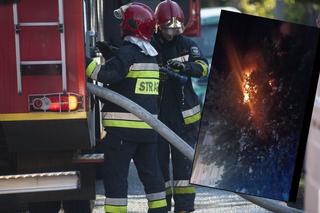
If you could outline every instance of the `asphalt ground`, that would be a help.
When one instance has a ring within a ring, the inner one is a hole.
[[[195,213],[208,213],[212,212],[217,213],[265,213],[270,212],[247,201],[239,196],[233,193],[215,189],[204,187],[196,186]],[[128,181],[129,185],[128,194],[128,212],[133,213],[140,213],[147,212],[147,201],[144,194],[143,187],[138,177],[136,169],[133,163],[131,163],[129,173]],[[93,213],[104,213],[103,207],[104,203],[104,189],[102,180],[97,180],[96,189],[97,193]]]

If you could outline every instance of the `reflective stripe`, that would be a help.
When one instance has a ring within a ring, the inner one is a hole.
[[[176,187],[181,187],[190,186],[189,182],[191,181],[188,180],[175,180],[173,184],[175,188]]]
[[[119,206],[105,205],[104,207],[104,211],[107,213],[107,212],[110,213],[127,213],[127,206]]]
[[[167,206],[167,204],[166,199],[160,199],[162,200],[150,201],[149,200],[148,205],[150,209],[162,208]]]
[[[200,112],[201,108],[200,109],[200,105],[197,105],[192,108],[188,110],[186,110],[182,112],[183,118],[184,118],[194,115],[199,112]]]
[[[146,196],[149,202],[150,201],[164,199],[166,195],[164,191],[162,192],[155,193],[149,194],[146,195]]]
[[[171,180],[166,182],[165,181],[166,195],[171,195],[172,193],[172,181]]]
[[[139,78],[136,83],[135,90],[135,94],[153,95],[158,95],[159,79],[143,79]]]
[[[97,80],[97,77],[101,67],[101,65],[99,61],[101,59],[97,58],[93,58],[93,59],[87,67],[86,70],[86,75],[92,79],[95,80]]]
[[[174,194],[190,194],[195,193],[195,188],[194,186],[191,186],[187,187],[175,187],[173,190]]]
[[[189,58],[189,55],[188,54],[186,55],[175,58],[169,59],[172,60],[183,62],[187,62]]]
[[[159,71],[152,71],[148,70],[142,71],[135,71],[129,70],[129,71],[126,77],[129,78],[157,78],[158,80],[159,76]]]
[[[208,66],[204,61],[200,60],[196,60],[195,63],[199,64],[202,68],[202,77],[204,77],[208,75]]]
[[[105,198],[105,205],[121,206],[127,206],[127,198]]]
[[[185,118],[184,119],[185,124],[189,124],[199,121],[201,118],[201,114],[199,111],[198,113],[189,117]]]
[[[146,123],[141,121],[135,121],[117,120],[103,120],[102,122],[104,127],[114,127],[127,128],[144,129],[151,129],[153,128]]]
[[[196,106],[191,109],[183,111],[182,113],[184,120],[185,124],[190,124],[195,122],[199,120],[200,120],[201,116],[200,109],[201,111],[200,105],[198,105]]]
[[[117,120],[124,120],[139,121],[143,121],[135,115],[131,113],[121,112],[103,112],[103,119],[108,120],[106,119]],[[152,115],[156,118],[159,117],[155,114]]]
[[[167,188],[172,186],[172,181],[169,181],[165,182],[165,187]]]
[[[129,70],[159,70],[159,68],[158,64],[154,63],[134,63],[134,64],[130,66]]]
[[[151,128],[148,124],[144,122],[139,118],[133,114],[132,113],[120,112],[103,112],[103,126],[108,127],[117,127],[128,128],[147,129],[151,129]],[[152,115],[155,117],[157,117],[157,115]]]
[[[97,65],[97,62],[94,60],[93,59],[87,67],[86,70],[86,75],[89,77],[91,77],[92,74]]]

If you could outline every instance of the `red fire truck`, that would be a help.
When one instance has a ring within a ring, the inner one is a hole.
[[[100,137],[98,129],[99,119],[95,110],[99,111],[93,98],[86,92],[85,61],[85,54],[89,54],[95,40],[107,39],[116,43],[120,38],[118,31],[108,31],[112,25],[118,26],[117,22],[111,18],[114,9],[131,1],[75,0],[1,0],[0,5],[0,100],[0,212],[17,212],[21,211],[38,212],[58,212],[62,205],[66,212],[90,212],[91,207],[90,200],[95,200],[95,163],[95,159],[87,158],[80,159],[76,157],[80,153],[94,150],[96,143],[96,138]],[[199,15],[199,0],[177,1],[183,6],[186,16],[189,35],[198,35],[200,30]],[[153,8],[161,1],[139,1],[148,4]]]

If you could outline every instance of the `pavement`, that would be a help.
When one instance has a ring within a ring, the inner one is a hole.
[[[217,213],[266,213],[270,212],[245,200],[239,196],[233,193],[215,189],[211,188],[196,186],[195,213],[208,213],[212,212]],[[133,163],[131,163],[129,173],[128,181],[129,185],[128,194],[128,213],[147,213],[147,201],[144,194],[143,187],[138,177],[136,169]],[[104,201],[104,191],[103,184],[102,180],[97,180],[96,185],[96,191],[97,191],[94,210],[93,209],[93,213],[104,213],[103,209]]]

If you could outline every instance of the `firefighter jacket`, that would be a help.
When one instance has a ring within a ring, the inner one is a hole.
[[[169,60],[175,60],[183,62],[188,66],[188,71],[180,74],[188,76],[187,82],[183,85],[170,77],[160,82],[160,88],[161,114],[173,117],[176,106],[179,110],[185,125],[197,124],[201,117],[201,109],[199,100],[192,86],[191,76],[196,78],[205,77],[208,75],[208,62],[202,54],[195,42],[188,38],[182,35],[178,35],[171,41],[165,41],[158,32],[154,37],[153,43],[158,52],[157,60],[160,66],[165,66]]]
[[[155,58],[146,54],[142,53],[139,47],[129,42],[124,42],[124,45],[117,50],[114,57],[109,60],[103,65],[99,65],[93,61],[89,65],[86,70],[87,76],[102,83],[107,87],[116,92],[126,97],[144,108],[157,117],[158,109],[158,96],[159,74],[159,67]],[[146,123],[133,114],[118,106],[106,100],[101,100],[104,104],[102,109],[103,115],[103,126],[106,128],[107,134],[114,134],[126,140],[156,142],[156,132]]]

